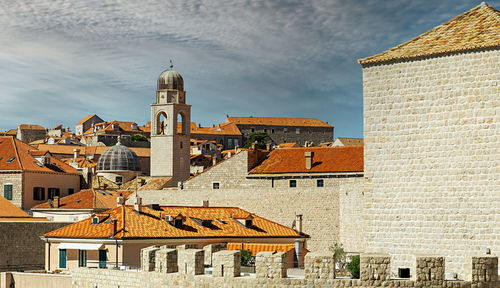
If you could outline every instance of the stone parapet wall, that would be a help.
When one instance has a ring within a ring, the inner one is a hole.
[[[256,278],[287,278],[286,252],[261,252],[256,255],[255,265],[256,269]]]
[[[228,278],[240,276],[241,272],[241,251],[238,250],[234,251],[229,251],[220,251],[213,254],[213,276],[216,277],[230,277]]]

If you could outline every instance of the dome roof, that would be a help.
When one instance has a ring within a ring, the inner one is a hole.
[[[97,172],[112,171],[141,171],[139,159],[135,152],[129,148],[120,144],[119,141],[116,145],[109,148],[105,150],[99,158],[97,165]]]
[[[181,75],[177,72],[173,70],[169,69],[171,70],[166,70],[161,73],[158,79],[158,90],[167,89],[172,89],[176,90],[183,91],[183,79]]]

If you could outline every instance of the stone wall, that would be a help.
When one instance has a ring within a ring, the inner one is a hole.
[[[23,270],[44,269],[45,263],[45,243],[39,237],[44,234],[70,224],[66,222],[0,222],[0,271],[16,271]]]
[[[500,211],[499,177],[500,173],[500,49],[490,50],[455,54],[409,61],[363,67],[364,107],[365,175],[368,179],[364,197],[366,201],[364,212],[366,239],[366,246],[369,251],[389,253],[392,258],[394,276],[398,267],[410,267],[414,265],[413,254],[442,254],[450,264],[446,266],[446,274],[457,273],[461,279],[466,276],[463,266],[468,260],[468,252],[477,253],[487,247],[495,254],[500,253]]]
[[[22,207],[23,197],[23,175],[21,171],[18,172],[0,173],[0,196],[5,197],[4,190],[4,185],[8,184],[12,184],[12,200],[9,201],[20,208]]]
[[[228,278],[240,276],[241,272],[241,251],[238,250],[234,251],[230,251],[224,250],[226,251],[220,251],[213,254],[213,277],[224,277]]]
[[[117,287],[136,288],[148,287],[152,288],[161,287],[288,287],[360,287],[364,288],[373,287],[429,287],[440,288],[444,287],[471,288],[483,287],[487,288],[500,287],[498,279],[498,258],[485,255],[469,258],[472,264],[472,281],[444,280],[444,269],[445,263],[443,257],[421,256],[416,256],[416,276],[412,279],[390,279],[390,256],[385,254],[371,255],[361,255],[360,268],[360,279],[334,279],[334,275],[332,261],[333,257],[323,254],[311,254],[306,259],[306,268],[304,277],[288,278],[283,273],[282,257],[278,253],[260,252],[256,258],[257,273],[253,276],[247,276],[233,277],[238,273],[229,273],[221,277],[221,268],[214,269],[214,274],[197,275],[178,273],[167,273],[127,271],[81,268],[74,270],[73,275],[72,287],[81,288],[92,288],[96,287],[105,288]],[[228,259],[217,257],[227,254],[223,251],[215,254],[216,263],[237,262],[234,256],[241,256],[234,253]],[[190,250],[194,252],[203,250]]]
[[[326,187],[319,188],[315,187],[302,187],[292,188],[283,187],[279,188],[223,189],[216,190],[210,189],[186,189],[182,190],[172,189],[157,191],[140,191],[139,193],[144,205],[156,203],[163,205],[180,205],[201,206],[204,200],[209,200],[210,206],[223,206],[238,207],[286,226],[291,226],[297,214],[303,214],[303,231],[311,236],[306,249],[313,250],[327,249],[334,241],[338,242],[342,238],[349,242],[342,242],[347,251],[360,251],[359,242],[356,238],[360,226],[362,203],[357,200],[363,188],[363,177],[357,178],[337,178],[328,183]],[[340,234],[340,224],[345,218],[350,228],[345,230]],[[342,219],[339,214],[339,196],[346,204],[343,209]],[[354,197],[354,200],[350,201],[348,197]]]
[[[245,141],[247,136],[252,133],[252,129],[256,132],[265,132],[270,137],[272,144],[291,143],[296,143],[302,146],[307,142],[313,142],[315,147],[316,146],[323,142],[332,142],[334,138],[334,127],[307,127],[283,126],[261,125],[256,125],[236,124],[244,136],[242,141]],[[297,127],[299,131],[297,134]]]

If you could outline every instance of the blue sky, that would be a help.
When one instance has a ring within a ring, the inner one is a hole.
[[[357,60],[383,51],[412,38],[478,5],[482,1],[376,1],[339,1],[331,0],[289,1],[186,0],[172,1],[76,0],[70,1],[51,1],[3,0],[0,10],[0,130],[16,128],[18,124],[39,124],[49,128],[61,124],[74,130],[74,125],[86,116],[95,113],[105,120],[134,121],[141,125],[149,120],[158,75],[168,67],[170,58],[174,61],[174,69],[183,76],[188,103],[192,105],[192,120],[205,126],[223,122],[226,115],[241,116],[314,117],[335,125],[335,137],[363,137],[362,102],[362,72]],[[487,2],[491,7],[500,8],[500,0]]]

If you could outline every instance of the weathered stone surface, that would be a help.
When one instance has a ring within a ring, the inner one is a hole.
[[[213,254],[213,276],[218,277],[235,277],[240,276],[241,272],[241,251],[237,250],[231,251],[224,250],[226,251],[220,251]]]

